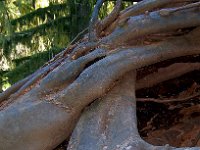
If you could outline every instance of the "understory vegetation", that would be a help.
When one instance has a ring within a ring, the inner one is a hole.
[[[0,1],[0,24],[1,28],[0,37],[0,91],[4,90],[18,81],[24,78],[28,75],[32,73],[51,59],[59,52],[65,48],[78,34],[80,38],[86,33],[90,17],[93,9],[96,2],[95,0],[34,0],[30,1],[22,0],[7,0],[3,1]],[[98,17],[102,18],[106,16],[113,9],[115,2],[109,2],[109,1],[104,4]],[[132,2],[124,2],[122,7],[126,7],[132,4]]]

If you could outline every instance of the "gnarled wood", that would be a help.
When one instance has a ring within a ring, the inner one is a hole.
[[[154,146],[145,142],[140,137],[137,130],[135,86],[135,74],[137,70],[150,65],[174,58],[191,55],[200,55],[200,31],[199,2],[194,1],[170,0],[165,1],[155,0],[145,0],[123,11],[118,16],[121,1],[119,0],[113,12],[102,22],[102,26],[99,31],[92,26],[92,30],[88,31],[93,35],[97,35],[103,32],[108,32],[92,40],[86,36],[83,41],[72,46],[65,50],[54,59],[36,72],[29,78],[25,79],[4,92],[0,98],[1,103],[0,110],[0,149],[5,150],[11,149],[22,150],[50,150],[54,148],[67,138],[73,133],[68,149],[79,149],[83,150],[92,149],[143,149],[148,150],[159,149],[176,149],[168,145],[164,146]],[[156,80],[152,80],[150,86],[193,70],[199,68],[196,64],[194,68],[185,68],[180,70],[176,70],[171,74],[164,75]],[[96,24],[98,11],[104,1],[98,1],[93,17],[94,24]],[[144,80],[141,79],[136,85],[136,89],[145,87]],[[152,38],[156,35],[164,35],[161,40]],[[155,78],[155,75],[150,74],[145,78]],[[168,2],[171,2],[172,8],[166,6]],[[82,112],[89,104],[91,106],[82,113]],[[200,148],[187,148],[193,150]],[[156,75],[161,75],[164,73],[157,73]],[[143,44],[137,42],[141,40]],[[181,150],[186,148],[176,148]],[[114,24],[110,24],[115,20]],[[91,129],[95,129],[94,133]]]

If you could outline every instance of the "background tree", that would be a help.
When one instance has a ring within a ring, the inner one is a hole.
[[[66,47],[67,43],[73,39],[77,33],[84,29],[88,26],[89,18],[94,2],[90,1],[73,1],[61,0],[51,1],[47,0],[43,1],[38,0],[34,1],[8,0],[6,1],[1,1],[1,9],[0,7],[1,15],[1,35],[0,39],[1,57],[1,69],[2,74],[1,79],[4,78],[4,86],[6,86],[6,82],[12,84],[32,73],[51,58],[65,47]],[[82,11],[77,11],[80,7]]]
[[[80,36],[84,34],[87,30],[87,28],[92,11],[95,4],[95,0],[77,0],[73,1],[63,0],[54,0],[56,1],[46,0],[42,1],[38,0],[29,1],[15,0],[0,1],[1,21],[1,31],[0,42],[1,56],[0,61],[2,65],[0,69],[2,73],[1,78],[3,81],[3,86],[2,84],[4,90],[19,80],[24,78],[28,75],[32,73],[40,67],[58,53],[66,47],[68,42],[73,40],[78,33],[83,32]],[[112,9],[115,2],[106,2],[102,8],[100,14],[101,19],[108,14]],[[125,8],[132,3],[129,2],[124,2],[123,4]]]

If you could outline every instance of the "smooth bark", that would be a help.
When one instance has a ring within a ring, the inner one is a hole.
[[[183,69],[175,70],[173,67],[165,69],[165,75],[161,72],[150,74],[136,83],[135,78],[135,74],[137,70],[150,65],[175,58],[191,55],[200,55],[200,31],[199,2],[187,1],[186,6],[182,6],[183,4],[181,0],[172,1],[148,0],[143,1],[132,7],[130,7],[120,13],[119,12],[121,1],[118,0],[115,8],[111,14],[99,24],[100,28],[94,28],[97,24],[97,14],[103,2],[99,0],[94,12],[92,29],[89,34],[97,36],[92,40],[86,36],[83,40],[65,50],[54,59],[33,74],[29,77],[19,82],[9,89],[0,95],[0,149],[5,150],[13,149],[20,150],[50,150],[54,148],[70,136],[73,131],[68,149],[78,149],[82,150],[91,149],[130,149],[137,150],[142,149],[146,150],[150,149],[176,149],[169,146],[154,146],[147,143],[139,137],[137,126],[135,91],[144,87],[148,87],[178,76],[195,69],[199,69],[199,64],[193,64],[193,68],[189,65]],[[157,34],[163,34],[164,38],[149,42],[145,44],[147,38],[153,38]],[[179,7],[166,8],[167,2],[171,2],[171,5],[179,3]],[[178,148],[181,149],[189,149],[194,150],[198,148],[191,148]],[[145,41],[139,45],[138,40]],[[146,79],[152,83],[146,84]],[[157,80],[152,78],[160,76]],[[168,33],[171,36],[165,37]],[[102,32],[108,32],[101,35]]]

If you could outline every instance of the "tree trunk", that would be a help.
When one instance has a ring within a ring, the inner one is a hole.
[[[177,148],[170,146],[166,143],[162,146],[152,145],[143,140],[138,132],[136,110],[136,90],[147,88],[167,80],[179,77],[186,73],[200,69],[199,59],[200,49],[200,15],[199,10],[200,2],[196,0],[168,0],[164,1],[156,0],[144,0],[120,12],[121,0],[117,0],[116,5],[112,13],[103,20],[98,21],[98,12],[103,2],[99,0],[95,6],[89,28],[89,33],[75,44],[70,46],[37,71],[23,80],[18,82],[0,95],[0,149],[5,150],[13,149],[18,150],[49,150],[53,149],[66,139],[70,138],[69,144],[67,149],[88,150],[93,149],[112,150],[137,150],[141,149],[150,150],[156,149],[160,150],[177,149],[189,149],[193,150],[200,149],[200,147],[193,147]],[[188,95],[184,95],[184,99],[137,99],[144,102],[149,101],[153,101],[157,103],[165,103],[185,101]],[[192,111],[183,109],[179,112],[184,113],[186,117],[189,112],[198,112],[199,101]],[[189,61],[181,63],[174,59],[181,57],[182,60],[189,59]],[[200,95],[193,86],[193,92],[196,97]],[[169,60],[173,64],[165,66]],[[198,62],[193,62],[194,58],[198,58]],[[195,138],[198,144],[199,138]],[[196,130],[200,130],[197,126]]]

